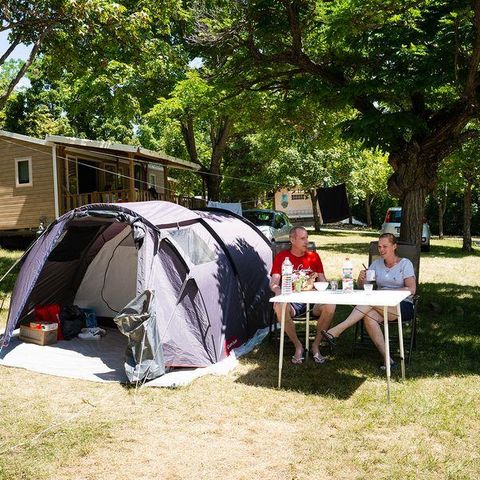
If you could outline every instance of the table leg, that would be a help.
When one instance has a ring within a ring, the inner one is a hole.
[[[282,303],[281,318],[280,342],[279,354],[278,371],[278,388],[281,388],[281,381],[283,361],[284,340],[285,330],[285,315],[286,311],[287,303]]]
[[[398,330],[399,336],[400,353],[401,363],[401,368],[402,380],[405,380],[405,358],[404,353],[403,332],[402,324],[401,311],[400,304],[398,304],[397,307]]]
[[[390,403],[390,379],[391,375],[390,354],[389,340],[388,319],[388,307],[384,305],[384,324],[385,346],[385,361],[387,380],[387,399]]]
[[[307,309],[306,312],[306,330],[305,349],[305,361],[307,361],[309,356],[309,331],[310,313],[309,304],[306,304]]]

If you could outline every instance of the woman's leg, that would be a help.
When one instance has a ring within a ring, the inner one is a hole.
[[[314,341],[313,341],[311,350],[313,355],[319,354],[319,349],[320,343],[322,339],[321,331],[329,328],[332,322],[335,313],[336,305],[327,304],[321,305],[316,304],[313,309],[313,314],[319,317],[317,321],[316,334]]]
[[[374,307],[364,319],[365,329],[366,327],[367,332],[384,360],[385,362],[385,341],[383,333],[381,327],[384,321],[383,316],[383,307]],[[388,321],[396,320],[397,313],[396,311],[396,307],[389,307],[388,312]],[[389,362],[392,362],[391,357]]]
[[[340,336],[344,331],[360,321],[363,318],[368,315],[372,310],[372,306],[356,306],[349,315],[344,321],[329,329],[327,333],[335,337]]]

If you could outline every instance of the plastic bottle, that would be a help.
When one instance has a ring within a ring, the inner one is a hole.
[[[354,287],[353,272],[353,265],[349,258],[347,257],[344,262],[342,269],[342,289],[344,293],[353,292]]]
[[[288,294],[292,293],[292,285],[293,265],[288,256],[284,260],[282,264],[282,275],[281,290],[281,294]]]

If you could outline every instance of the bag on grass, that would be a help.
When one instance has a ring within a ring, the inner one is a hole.
[[[85,327],[85,314],[78,306],[74,305],[66,305],[61,307],[60,317],[62,332],[63,336],[65,340],[69,340],[76,337],[81,331],[81,329]]]

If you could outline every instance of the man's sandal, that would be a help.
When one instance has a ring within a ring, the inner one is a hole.
[[[318,353],[313,354],[313,359],[316,364],[322,364],[326,362],[326,358],[321,355],[320,352],[316,352]]]
[[[291,360],[292,364],[298,365],[302,364],[304,360],[304,356],[303,355],[300,357],[292,356]]]

